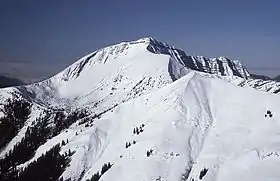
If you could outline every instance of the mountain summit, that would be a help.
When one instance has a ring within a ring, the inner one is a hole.
[[[100,49],[90,54],[83,57],[73,64],[58,74],[51,78],[42,82],[28,86],[23,86],[21,91],[33,96],[39,102],[50,105],[69,105],[72,107],[74,104],[78,106],[85,105],[96,100],[97,95],[103,97],[102,99],[116,99],[119,101],[120,98],[124,100],[129,99],[133,94],[137,95],[147,93],[152,90],[156,90],[180,78],[192,70],[208,73],[221,76],[231,77],[235,76],[246,80],[250,78],[250,75],[244,66],[238,61],[233,61],[223,57],[211,59],[199,56],[188,56],[181,50],[160,41],[150,38],[144,38],[136,41],[126,42]],[[144,90],[139,90],[137,93],[132,89],[137,87],[142,86]],[[114,98],[117,93],[118,98]],[[126,97],[121,98],[121,94]],[[131,96],[127,97],[129,93]],[[94,95],[92,98],[90,95]]]
[[[100,49],[83,57],[58,74],[46,80],[30,85],[0,89],[1,112],[0,127],[0,180],[66,180],[93,181],[102,180],[107,181],[116,180],[193,181],[202,180],[206,181],[265,180],[278,180],[280,176],[277,171],[279,167],[279,137],[280,114],[278,110],[280,99],[277,94],[280,89],[280,84],[269,80],[254,79],[240,61],[229,59],[225,57],[209,58],[198,56],[189,56],[181,50],[152,38],[144,38],[136,41],[126,42]]]

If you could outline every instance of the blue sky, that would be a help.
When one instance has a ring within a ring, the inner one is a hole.
[[[274,76],[280,74],[280,17],[280,1],[276,0],[259,1],[245,0],[216,0],[209,1],[193,0],[160,0],[144,0],[140,1],[128,0],[105,0],[101,1],[93,0],[50,0],[46,1],[32,0],[19,1],[15,0],[1,0],[0,5],[0,64],[2,68],[0,72],[27,75],[31,78],[49,76],[59,71],[74,62],[77,58],[102,47],[120,42],[133,40],[144,37],[154,37],[184,50],[189,55],[202,55],[207,57],[224,56],[240,60],[248,67],[251,72]]]

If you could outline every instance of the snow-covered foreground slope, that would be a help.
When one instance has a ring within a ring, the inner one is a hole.
[[[207,174],[201,179],[209,181],[260,180],[279,180],[280,176],[278,172],[280,160],[279,135],[280,131],[279,106],[280,97],[249,89],[239,88],[225,81],[214,78],[207,78],[197,73],[190,74],[160,90],[128,102],[118,107],[112,112],[107,113],[100,119],[96,121],[94,126],[89,128],[73,127],[73,130],[84,130],[77,136],[73,136],[66,148],[76,149],[71,165],[64,173],[64,179],[70,176],[73,178],[78,177],[85,168],[86,172],[83,180],[90,177],[100,169],[104,163],[110,162],[114,165],[102,176],[101,180],[183,180],[185,176],[189,178],[184,180],[199,180],[203,168],[207,169]],[[133,129],[143,126],[143,131],[138,134],[133,134]],[[273,117],[265,116],[268,109],[272,112]],[[153,150],[150,156],[146,155],[148,150]],[[130,142],[132,146],[124,146]]]
[[[0,101],[3,105],[7,99],[20,95],[32,105],[32,111],[24,125],[0,152],[0,161],[15,150],[16,146],[25,140],[32,127],[42,120],[42,116],[49,114],[43,127],[45,138],[39,144],[31,142],[30,155],[14,166],[19,170],[26,169],[36,161],[41,159],[54,145],[61,144],[60,153],[71,158],[69,165],[58,175],[62,179],[80,180],[85,181],[97,173],[102,173],[100,180],[147,180],[164,181],[187,180],[191,181],[202,180],[210,181],[259,180],[279,180],[280,176],[277,171],[279,163],[278,159],[280,155],[278,139],[280,120],[278,116],[279,96],[255,90],[256,89],[278,94],[280,85],[272,81],[265,81],[253,79],[243,65],[238,61],[233,61],[223,57],[210,59],[197,56],[188,56],[181,50],[151,38],[146,38],[135,41],[122,43],[98,50],[82,58],[58,74],[44,81],[30,85],[0,89]],[[65,120],[72,123],[61,123],[64,119],[57,118],[59,111],[68,113],[85,108],[89,113],[82,117],[74,117]],[[109,170],[104,172],[103,167],[107,163],[113,164]],[[273,113],[268,115],[267,110]],[[2,123],[0,119],[0,131]]]

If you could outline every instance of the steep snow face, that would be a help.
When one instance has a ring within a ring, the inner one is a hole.
[[[251,181],[274,180],[279,179],[279,167],[280,143],[279,139],[280,127],[279,96],[264,93],[251,89],[239,88],[221,79],[206,77],[198,73],[192,72],[181,79],[155,92],[127,102],[117,107],[114,111],[104,114],[101,119],[96,120],[93,127],[74,126],[67,132],[49,141],[49,145],[67,137],[71,139],[64,149],[69,149],[77,151],[72,158],[72,162],[63,174],[63,178],[78,178],[85,170],[85,174],[82,179],[84,181],[100,170],[103,164],[109,162],[114,165],[100,178],[105,181],[118,180],[171,180],[189,180],[222,181],[246,180]],[[265,116],[268,109],[272,112],[273,117]],[[252,102],[257,100],[262,103],[252,106]],[[76,132],[80,133],[76,136],[72,135]],[[133,130],[140,130],[138,134]],[[130,143],[127,148],[126,143]]]

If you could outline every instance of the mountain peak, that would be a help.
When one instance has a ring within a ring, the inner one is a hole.
[[[173,46],[158,40],[152,37],[146,37],[133,41],[127,42],[123,42],[103,48],[99,49],[94,52],[83,57],[63,71],[59,75],[63,80],[67,80],[79,77],[83,70],[95,64],[106,64],[110,62],[115,61],[120,58],[124,58],[130,60],[138,54],[140,53],[144,54],[149,53],[164,55],[169,55],[171,59],[175,60],[178,63],[187,68],[208,73],[221,75],[222,76],[236,76],[247,79],[250,75],[246,68],[242,65],[240,61],[235,60],[231,60],[227,57],[211,58],[207,58],[200,56],[191,56],[187,55],[184,51],[177,48]]]

